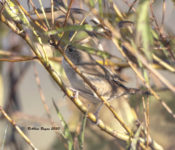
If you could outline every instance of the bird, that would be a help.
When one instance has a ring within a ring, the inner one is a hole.
[[[122,79],[116,75],[114,76],[110,70],[97,62],[95,58],[90,54],[71,45],[69,45],[65,51],[65,54],[72,62],[81,72],[91,83],[96,89],[97,92],[107,100],[111,100],[117,97],[119,97],[126,94],[132,90],[126,87],[121,83]],[[93,90],[91,89],[75,71],[66,61],[64,58],[62,61],[62,65],[65,71],[67,77],[70,83],[72,88],[76,91],[78,91],[79,95],[85,98],[93,103],[97,103],[101,101],[100,100]]]

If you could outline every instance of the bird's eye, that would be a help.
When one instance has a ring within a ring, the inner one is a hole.
[[[73,52],[73,48],[69,48],[69,52]]]
[[[69,52],[73,52],[74,50],[74,48],[70,46],[68,46],[68,50]]]

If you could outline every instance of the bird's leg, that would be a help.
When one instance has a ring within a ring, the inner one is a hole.
[[[79,91],[71,87],[70,90],[72,90],[73,94],[74,99],[75,98],[78,98],[79,94]]]
[[[100,104],[97,108],[97,109],[94,114],[98,120],[98,115],[103,105],[103,102],[100,102]]]
[[[79,92],[79,91],[71,87],[69,87],[67,88],[73,92],[73,98],[78,98]],[[65,93],[64,96],[66,96]]]

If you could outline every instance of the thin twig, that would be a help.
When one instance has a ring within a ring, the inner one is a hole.
[[[163,0],[162,14],[161,24],[160,28],[162,32],[163,30],[165,17],[166,5],[166,4],[165,0]]]
[[[157,76],[158,79],[165,85],[173,92],[175,93],[175,87],[165,78],[156,70],[152,67],[151,66],[147,61],[139,52],[135,53],[135,51],[133,47],[128,43],[127,42],[123,42],[123,45],[133,54],[142,62],[144,66],[156,76]]]
[[[30,140],[18,126],[17,126],[15,121],[10,118],[12,117],[8,116],[8,115],[0,105],[0,111],[2,114],[11,124],[17,131],[26,142],[30,145],[33,150],[37,150],[37,149],[34,145]]]
[[[34,12],[40,21],[42,25],[44,28],[44,29],[46,28],[47,29],[47,27],[43,20],[41,18],[39,14],[37,9],[36,8],[36,7],[33,2],[32,0],[29,0],[30,3],[34,11]],[[30,20],[33,21],[35,24],[35,18],[34,20],[31,16],[32,19]],[[47,30],[44,30],[44,32],[45,31]],[[42,27],[41,29],[43,29]],[[39,27],[40,27],[40,26],[39,25]]]
[[[70,14],[70,10],[73,2],[75,0],[70,0],[70,2],[68,6],[68,8],[65,19],[63,26],[64,28],[66,25],[67,21]]]
[[[15,0],[15,1],[20,8],[26,16],[28,16],[30,19],[32,21],[40,28],[44,31],[45,31],[45,32],[49,30],[44,26],[41,25],[38,21],[33,19],[31,16],[23,7],[18,1],[19,0]]]
[[[0,61],[15,62],[28,61],[34,60],[38,58],[35,56],[31,57],[33,56],[29,57],[31,56],[25,56],[27,57],[23,56],[18,57],[16,56],[17,57],[13,56],[12,58],[0,58]]]
[[[54,26],[54,20],[55,22],[54,13],[54,4],[53,0],[49,0],[51,1],[51,14],[52,22],[52,26]]]
[[[47,105],[45,97],[43,91],[41,87],[40,81],[37,70],[36,71],[36,67],[34,64],[34,73],[36,81],[40,95],[41,100],[43,104],[45,110],[47,114],[48,118],[49,119],[52,126],[52,127],[56,127],[59,126],[55,124],[50,113],[50,111],[48,105]],[[57,133],[58,137],[60,134],[61,133],[57,130],[53,130]]]

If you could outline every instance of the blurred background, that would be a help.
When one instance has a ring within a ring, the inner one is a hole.
[[[16,122],[19,127],[24,131],[38,149],[44,150],[53,149],[66,149],[60,139],[54,131],[28,130],[27,127],[42,127],[51,128],[51,126],[46,112],[42,103],[40,90],[42,90],[51,115],[54,122],[59,128],[63,128],[61,124],[53,104],[53,100],[54,100],[69,126],[71,131],[75,132],[82,121],[82,117],[80,112],[68,98],[64,94],[56,84],[42,65],[37,60],[32,60],[30,61],[18,62],[0,61],[0,104],[6,111]],[[149,99],[150,133],[151,137],[162,146],[165,150],[171,150],[175,149],[175,145],[174,141],[175,137],[175,120],[152,95]],[[26,55],[33,56],[32,52],[25,42],[19,36],[15,34],[6,26],[0,21],[0,58],[4,56],[3,51],[7,56],[9,51],[11,55],[15,54]],[[84,149],[90,150],[91,149],[99,149],[103,150],[108,149],[114,149],[117,147],[120,149],[126,148],[124,142],[116,140],[107,135],[101,134],[100,130],[94,125],[88,121],[85,133],[85,142]],[[1,115],[0,122],[0,140],[0,149],[2,146],[5,139],[5,150],[22,149],[32,149],[26,144],[23,146],[16,143],[24,143],[20,136],[14,130],[11,126]],[[175,7],[174,1],[170,0],[165,2],[166,4],[166,9],[164,13],[164,32],[168,35],[174,37],[175,31],[174,24],[175,26],[175,13],[174,5]],[[153,74],[151,80],[152,84],[161,90],[157,92],[175,113],[175,108],[174,93],[170,91],[159,82]],[[137,88],[141,83],[133,71],[128,66],[120,72],[128,82],[124,84],[128,87],[133,87]],[[130,100],[127,101],[138,116],[140,122],[144,122],[143,107],[141,97],[130,96]],[[123,58],[119,51],[115,47],[111,40],[103,39],[100,41],[104,49],[116,56],[122,59]],[[161,24],[163,1],[155,0],[153,4],[153,10],[159,24],[160,22]],[[133,2],[133,0],[126,0],[120,1],[114,0],[114,2],[121,12],[124,13],[128,12],[130,6]],[[169,71],[160,68],[159,71],[172,85],[175,85],[175,74]],[[66,77],[60,61],[59,61],[53,65],[57,68],[57,73],[62,79],[69,87],[69,83]],[[88,11],[89,9],[83,0],[74,0],[72,6],[74,8],[82,8]],[[54,47],[49,45],[46,41],[44,46],[47,50],[48,56],[50,51],[54,51]],[[20,4],[27,10],[29,10],[27,1],[19,0]],[[45,8],[50,8],[50,1],[42,1]],[[37,8],[41,8],[38,0],[33,0],[33,2]],[[35,80],[39,76],[40,84]],[[133,8],[137,8],[137,1],[136,3]],[[132,20],[132,15],[127,18]],[[69,0],[64,2],[69,4]],[[57,131],[61,133],[61,129]],[[41,89],[37,87],[40,85]]]

